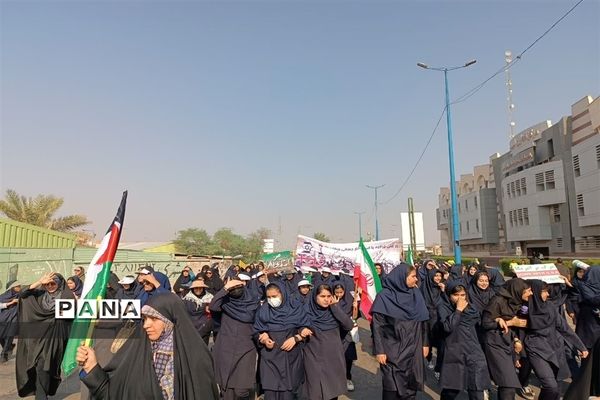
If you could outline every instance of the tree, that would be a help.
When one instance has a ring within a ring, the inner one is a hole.
[[[253,262],[258,260],[262,254],[263,243],[263,239],[270,237],[271,233],[267,228],[261,228],[246,237],[235,233],[229,228],[222,228],[215,232],[211,237],[205,230],[196,228],[190,228],[178,232],[177,237],[174,241],[175,246],[178,252],[197,255],[213,255],[232,256],[242,255],[245,262]]]
[[[40,194],[34,198],[19,195],[15,190],[7,189],[5,200],[0,200],[0,211],[9,218],[18,221],[46,228],[64,232],[68,232],[90,223],[84,215],[71,215],[55,218],[53,218],[57,211],[64,203],[64,199],[49,195],[44,195]]]
[[[325,242],[330,242],[330,238],[325,234],[321,232],[316,232],[313,234],[313,238],[320,241]]]

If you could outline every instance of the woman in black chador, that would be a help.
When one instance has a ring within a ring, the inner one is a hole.
[[[527,321],[517,317],[517,313],[521,310],[523,306],[527,306],[529,298],[532,293],[528,283],[519,278],[513,278],[507,283],[505,288],[501,288],[491,300],[482,315],[482,328],[484,332],[484,349],[491,377],[498,387],[498,400],[514,400],[516,389],[522,387],[515,369],[516,355],[522,351],[522,345],[517,335],[512,331],[511,327],[525,328]]]
[[[484,400],[484,390],[490,389],[491,383],[484,352],[480,346],[477,329],[481,318],[479,312],[471,303],[467,295],[467,289],[458,281],[449,281],[446,287],[445,295],[438,308],[440,322],[445,333],[444,342],[444,354],[442,363],[440,385],[442,389],[441,400],[454,400],[460,392],[466,390],[470,400]]]
[[[381,366],[383,382],[382,400],[406,400],[415,399],[418,390],[422,390],[424,382],[424,358],[429,353],[428,341],[428,331],[426,322],[429,318],[429,312],[421,291],[417,287],[418,280],[415,268],[403,263],[393,269],[384,279],[382,283],[383,288],[374,301],[371,311],[373,318],[374,353]]]
[[[228,281],[223,288],[215,294],[209,306],[211,314],[220,313],[220,329],[213,349],[216,379],[221,391],[224,400],[236,400],[249,399],[250,393],[256,382],[256,370],[257,350],[254,340],[254,333],[253,326],[256,312],[260,304],[260,300],[254,291],[249,290],[242,281],[232,279]]]
[[[18,312],[19,318],[19,343],[17,348],[16,369],[17,390],[20,397],[24,397],[35,394],[36,399],[45,399],[49,396],[54,395],[61,381],[61,364],[70,332],[71,320],[55,319],[55,299],[73,299],[73,292],[66,287],[66,282],[62,275],[55,273],[45,274],[40,280],[21,292]]]
[[[346,365],[343,346],[340,337],[340,330],[351,330],[353,326],[353,321],[340,307],[337,300],[333,295],[333,290],[329,285],[321,284],[313,291],[311,300],[304,306],[309,319],[309,325],[311,334],[304,347],[304,367],[306,375],[305,395],[310,400],[324,400],[335,399],[346,391],[345,365]]]
[[[84,346],[78,347],[77,360],[82,367],[80,378],[89,389],[93,400],[147,399],[160,400],[181,400],[196,399],[217,400],[219,396],[215,382],[211,355],[191,321],[180,298],[172,293],[162,293],[151,297],[142,308],[143,324],[134,336],[129,338],[117,352],[106,367],[99,367],[94,350]]]
[[[259,367],[261,383],[265,400],[293,400],[298,394],[304,379],[304,369],[302,353],[303,340],[309,334],[307,317],[302,303],[294,297],[289,295],[284,284],[278,281],[267,285],[266,290],[266,301],[257,312],[254,327],[256,339],[259,344],[260,356]]]

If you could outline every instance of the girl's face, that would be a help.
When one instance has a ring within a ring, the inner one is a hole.
[[[480,289],[485,290],[489,287],[489,277],[485,275],[481,275],[478,277],[477,284],[477,285]]]
[[[459,291],[459,292],[451,294],[450,297],[452,303],[456,305],[460,298],[466,301],[466,292],[463,290]]]
[[[470,267],[468,272],[470,276],[474,276],[476,274],[477,270],[477,268],[473,266]]]
[[[549,293],[547,289],[545,289],[540,292],[541,299],[542,299],[545,303],[549,297]]]
[[[67,279],[67,285],[70,290],[74,290],[76,286],[75,282],[73,280],[69,279],[68,281]]]
[[[299,291],[302,295],[306,295],[308,294],[310,290],[310,286],[306,285],[299,287]]]
[[[188,269],[184,269],[182,272],[182,274],[184,277],[188,277],[189,275],[189,271]]]
[[[204,288],[200,287],[196,287],[192,289],[193,293],[197,296],[201,296],[204,292]]]
[[[578,269],[576,273],[576,274],[578,278],[579,279],[583,279],[585,272],[586,271],[582,269]]]
[[[278,298],[282,301],[282,295],[280,291],[276,289],[272,288],[271,288],[266,291],[266,297],[267,299]]]
[[[376,269],[376,273],[379,275],[381,275],[382,271],[382,269],[380,265],[376,265],[375,267]]]
[[[344,289],[340,288],[336,288],[335,290],[334,288],[334,293],[337,299],[341,299],[343,298],[345,293]]]
[[[129,290],[131,286],[130,284],[123,284],[122,286],[124,290]]]
[[[522,293],[522,300],[525,302],[527,302],[532,295],[533,294],[531,288],[527,287]]]
[[[54,281],[52,281],[47,284],[44,285],[44,287],[48,293],[54,293],[58,288],[58,286],[56,282]]]
[[[433,277],[433,282],[437,284],[441,283],[442,281],[442,274],[440,273],[436,273]]]
[[[414,271],[413,269],[412,271],[410,271],[406,278],[406,284],[409,288],[413,288],[417,287],[418,280],[415,269]]]
[[[330,307],[329,306],[332,300],[332,295],[330,291],[326,290],[322,290],[316,297],[316,303],[320,306],[324,308]]]

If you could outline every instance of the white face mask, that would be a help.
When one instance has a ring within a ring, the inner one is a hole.
[[[278,297],[273,297],[275,298],[268,298],[267,300],[268,304],[272,307],[275,308],[279,307],[282,303],[282,299]]]

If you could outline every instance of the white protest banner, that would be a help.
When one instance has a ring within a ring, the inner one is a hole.
[[[555,283],[564,283],[564,280],[562,279],[558,270],[554,264],[550,263],[550,264],[519,265],[515,265],[513,268],[518,278],[525,279],[538,279],[550,284]]]
[[[358,242],[354,243],[330,243],[324,242],[299,234],[297,240],[295,265],[299,267],[310,267],[319,270],[326,265],[334,271],[345,270],[352,274],[361,254]],[[401,243],[399,238],[383,240],[363,243],[374,263],[380,263],[384,266],[384,270],[388,272],[396,265],[400,262]]]

